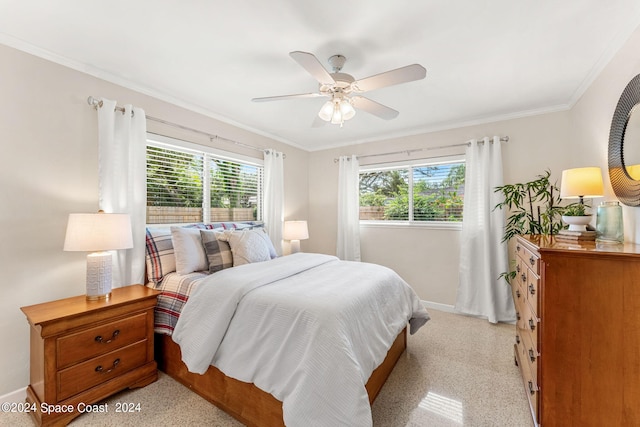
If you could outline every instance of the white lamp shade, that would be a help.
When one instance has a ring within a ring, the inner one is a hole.
[[[133,248],[133,243],[130,216],[125,214],[91,213],[93,214],[81,213],[69,215],[64,246],[64,251],[82,251],[93,252]]]
[[[340,108],[342,116],[342,117],[345,121],[350,119],[354,117],[356,112],[354,108],[349,101],[345,100],[342,100],[340,104]]]
[[[327,101],[322,107],[318,114],[321,119],[325,121],[330,121],[333,114],[334,108],[334,106],[333,101]]]
[[[587,198],[600,197],[604,195],[603,186],[603,181],[600,167],[586,167],[584,168],[579,168],[564,170],[562,174],[560,197],[569,199],[582,197]]]
[[[309,238],[308,230],[307,221],[302,220],[300,221],[285,221],[284,225],[283,236],[283,240],[303,240]]]

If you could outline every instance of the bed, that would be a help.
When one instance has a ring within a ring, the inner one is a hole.
[[[407,323],[414,334],[430,317],[411,288],[391,270],[378,265],[341,261],[333,256],[301,253],[278,258],[260,223],[223,223],[147,230],[147,268],[150,286],[162,290],[156,310],[156,358],[162,370],[247,425],[263,426],[290,425],[354,425],[371,426],[371,404],[406,346]]]

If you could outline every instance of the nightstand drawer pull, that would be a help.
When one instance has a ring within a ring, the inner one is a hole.
[[[534,320],[530,318],[528,322],[531,330],[534,331],[535,329],[535,322]]]
[[[120,363],[120,359],[119,358],[115,360],[114,360],[113,364],[111,368],[107,370],[104,370],[102,366],[100,365],[95,368],[95,371],[102,374],[108,374],[112,372],[118,365]]]
[[[534,389],[534,385],[532,381],[528,381],[528,385],[529,391],[531,395],[534,395],[536,390]]]
[[[516,343],[519,344],[520,344],[521,340],[519,335],[516,335]]]
[[[533,350],[534,349],[529,349],[529,357],[531,361],[531,362],[535,362],[536,356],[535,358],[535,354]]]
[[[532,255],[529,260],[530,263],[532,267],[535,265],[535,259]]]
[[[535,295],[535,289],[532,283],[530,283],[529,286],[529,291],[531,295]]]
[[[116,329],[113,333],[111,338],[105,341],[106,340],[103,340],[102,336],[97,336],[95,337],[95,341],[100,343],[107,344],[111,343],[120,333],[120,331]]]

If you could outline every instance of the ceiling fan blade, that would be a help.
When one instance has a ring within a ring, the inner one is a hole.
[[[262,102],[271,101],[284,100],[293,99],[310,98],[325,97],[325,95],[318,93],[307,93],[305,94],[297,94],[277,96],[265,97],[253,98],[252,101],[255,102]]]
[[[391,108],[376,102],[370,99],[360,96],[354,96],[350,98],[352,99],[354,107],[386,120],[395,119],[399,114],[399,112]]]
[[[422,79],[426,77],[426,69],[418,64],[414,64],[375,75],[359,80],[353,83],[352,86],[356,92],[364,92],[385,87]]]
[[[335,84],[335,81],[314,55],[310,53],[299,51],[290,52],[290,56],[317,80],[321,84]]]

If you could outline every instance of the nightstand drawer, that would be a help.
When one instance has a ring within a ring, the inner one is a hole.
[[[146,338],[147,332],[147,313],[136,315],[61,337],[56,340],[57,360],[57,368],[61,369],[71,365],[114,350]]]
[[[139,342],[87,361],[58,372],[58,386],[59,384],[58,396],[59,400],[63,400],[99,384],[103,383],[126,372],[141,366],[147,362],[147,340],[143,340]]]

